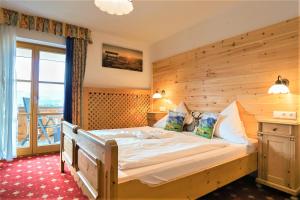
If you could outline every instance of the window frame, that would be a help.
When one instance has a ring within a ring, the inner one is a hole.
[[[31,70],[31,80],[16,79],[16,82],[27,82],[31,83],[30,96],[31,105],[30,110],[30,134],[29,147],[22,148],[18,147],[17,152],[18,155],[29,155],[39,153],[54,152],[59,151],[59,146],[61,145],[38,146],[38,141],[37,134],[38,130],[37,121],[37,117],[40,113],[38,111],[38,107],[39,107],[38,103],[39,83],[54,84],[64,85],[64,82],[57,82],[39,81],[39,55],[41,51],[46,52],[62,54],[66,55],[66,52],[64,48],[49,46],[38,44],[25,42],[21,41],[17,41],[16,48],[31,49],[32,53]],[[56,114],[62,114],[61,112]]]

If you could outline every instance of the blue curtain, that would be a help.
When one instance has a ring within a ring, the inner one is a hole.
[[[17,123],[17,108],[16,91],[15,68],[16,46],[16,37],[15,28],[5,25],[0,25],[0,159],[12,160],[16,155],[16,145]]]
[[[72,85],[73,69],[72,71],[73,65],[73,52],[74,48],[73,41],[75,39],[68,37],[66,39],[66,58],[65,77],[65,91],[64,110],[64,120],[68,122],[72,123]]]

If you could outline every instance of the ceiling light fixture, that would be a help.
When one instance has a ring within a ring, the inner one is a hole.
[[[132,0],[95,0],[94,2],[97,7],[101,10],[108,13],[108,14],[115,15],[125,15],[130,13],[133,9],[133,7]]]
[[[287,79],[285,79],[280,76],[278,76],[278,78],[275,83],[275,84],[270,87],[268,91],[269,94],[286,94],[290,92],[288,87],[289,85],[289,80]]]

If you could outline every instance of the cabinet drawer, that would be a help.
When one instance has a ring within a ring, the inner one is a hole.
[[[152,126],[158,121],[156,120],[149,120],[148,118],[147,123],[148,121],[148,126]]]
[[[268,133],[272,133],[280,135],[292,135],[292,127],[289,125],[281,124],[267,123],[263,123],[262,126],[262,132]]]

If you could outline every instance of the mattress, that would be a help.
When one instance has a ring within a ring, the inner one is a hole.
[[[95,135],[107,140],[114,139],[118,145],[118,169],[125,170],[158,164],[164,162],[170,161],[189,156],[208,152],[217,149],[230,145],[228,143],[220,140],[211,140],[206,138],[193,135],[188,135],[172,131],[165,130],[160,128],[142,127],[135,128],[102,130],[89,131]]]
[[[128,181],[134,180],[138,180],[147,185],[152,186],[156,186],[188,176],[202,171],[209,168],[229,162],[236,159],[241,158],[250,154],[257,151],[257,140],[253,139],[249,139],[249,144],[239,144],[231,143],[225,140],[218,138],[212,138],[217,142],[225,142],[229,144],[222,148],[218,148],[207,152],[184,157],[157,164],[134,168],[132,169],[119,169],[118,174],[118,183],[124,183]],[[154,128],[148,127],[141,127],[137,128],[124,129],[127,130],[141,129],[146,130],[154,130]],[[189,135],[193,134],[190,132],[182,132],[182,134]],[[102,132],[106,130],[102,130]],[[91,131],[95,133],[97,132]]]
[[[136,179],[140,180],[141,182],[150,186],[156,186],[197,173],[209,168],[230,162],[230,161],[244,157],[252,153],[257,151],[257,140],[253,139],[250,139],[250,143],[248,145],[236,144],[231,144],[226,147],[201,154],[178,159],[171,161],[162,163],[155,165],[138,168],[134,169],[124,170],[119,170],[118,178],[118,182],[121,183]]]

